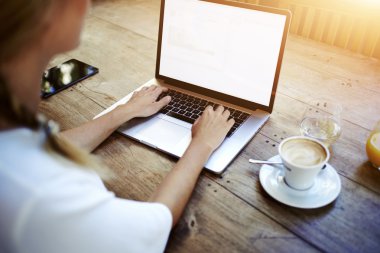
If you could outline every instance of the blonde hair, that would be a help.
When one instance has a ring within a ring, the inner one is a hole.
[[[43,24],[42,19],[54,1],[50,0],[13,0],[9,1],[0,1],[0,34],[0,66],[4,65],[10,59],[15,56],[32,41],[38,38],[43,31]],[[31,112],[12,95],[6,81],[5,77],[0,72],[0,119],[3,119],[18,127],[23,126],[35,130],[43,129],[46,134],[46,140],[45,144],[46,150],[65,158],[85,168],[91,168],[97,171],[104,178],[106,173],[98,160],[88,152],[75,146],[58,134],[56,124],[42,117]]]
[[[43,29],[43,24],[42,20],[54,1],[52,0],[35,0],[31,1],[23,0],[13,0],[11,1],[0,1],[0,21],[2,25],[0,27],[0,57],[1,61],[9,59],[17,53],[19,49],[25,47],[27,41],[35,39]]]

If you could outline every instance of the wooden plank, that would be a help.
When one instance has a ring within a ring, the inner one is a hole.
[[[294,34],[298,34],[298,30],[300,25],[300,22],[302,15],[303,8],[296,5],[291,5],[293,11],[291,27],[290,28],[290,32]]]
[[[279,0],[260,0],[258,1],[260,5],[262,5],[272,7],[278,8],[279,6],[279,2],[282,2]]]
[[[337,35],[335,38],[334,45],[343,48],[345,48],[347,36],[348,30],[348,19],[349,19],[347,15],[343,15],[340,20],[340,22],[338,30]]]
[[[374,56],[375,55],[375,51],[376,47],[380,45],[380,26],[377,26],[378,29],[376,29],[376,33],[375,31],[373,39],[374,41],[374,46],[372,48],[371,52],[371,56]],[[380,59],[380,57],[375,57],[379,59]]]
[[[290,4],[291,0],[280,0],[282,1],[278,1],[278,8],[286,9],[290,9],[291,4],[290,6]]]
[[[296,6],[294,5],[289,5],[289,9],[292,15],[291,16],[289,31],[289,33],[290,33],[294,34],[295,32],[295,23],[294,25],[295,19],[295,10]]]
[[[324,31],[323,30],[321,41],[325,43],[327,43],[327,41],[331,28],[333,18],[334,14],[331,12],[327,11],[326,14],[325,18],[326,20]]]
[[[371,24],[375,23],[373,19],[368,19],[366,26],[367,27],[366,32],[364,36],[364,41],[363,46],[362,53],[367,56],[373,56],[373,53],[377,43],[380,43],[380,42],[378,39],[380,36],[380,26],[378,25],[373,25]]]
[[[324,42],[330,45],[333,45],[335,39],[337,34],[341,16],[340,14],[331,12],[329,21],[329,29],[327,32],[326,39],[325,37]]]
[[[314,19],[316,10],[314,10],[316,9],[311,7],[307,9],[307,13],[306,15],[302,32],[302,36],[306,38],[309,38],[311,32],[312,26]]]
[[[323,37],[323,33],[324,34],[327,21],[328,16],[328,12],[321,10],[320,13],[318,23],[316,27],[316,29],[314,35],[314,40],[319,41],[321,41]]]
[[[346,32],[344,35],[345,39],[344,40],[344,44],[343,48],[348,48],[348,45],[350,40],[353,35],[354,23],[354,19],[353,17],[349,17],[347,24],[346,22],[347,27],[345,28]]]
[[[312,6],[316,8],[327,10],[337,10],[342,13],[352,16],[378,16],[380,12],[380,4],[376,3],[376,1],[367,1],[345,0],[334,1],[328,0],[320,0],[316,1],[308,0],[291,0],[291,4],[295,4],[308,6]]]
[[[380,33],[377,38],[376,46],[374,48],[372,54],[372,56],[378,59],[380,59]]]
[[[258,4],[260,2],[257,0],[246,0],[246,3],[254,4]]]
[[[299,13],[300,17],[298,27],[296,33],[298,35],[302,36],[303,27],[304,27],[307,14],[308,10],[308,8],[306,7],[300,7],[300,15]]]
[[[309,37],[314,40],[318,39],[317,38],[317,32],[320,21],[321,10],[317,9],[316,9],[313,23],[311,29]]]
[[[293,14],[293,21],[291,25],[290,32],[301,36],[341,47],[351,49],[349,50],[378,58],[378,54],[377,44],[372,45],[372,43],[377,43],[377,40],[373,41],[368,41],[367,39],[374,36],[366,35],[366,30],[378,25],[380,5],[375,3],[361,3],[359,6],[354,0],[344,4],[342,1],[331,4],[331,1],[320,1],[292,0],[287,2],[261,1],[260,4],[270,6],[278,6],[282,8],[289,8]],[[362,24],[364,19],[370,19],[371,23],[366,26]],[[375,34],[380,30],[377,28]]]
[[[352,32],[350,38],[349,37],[347,48],[352,51],[356,52],[360,52],[362,47],[362,43],[365,32],[367,28],[365,25],[365,20],[364,22],[363,18],[356,18],[353,23]]]
[[[82,124],[92,119],[94,112],[98,111],[102,109],[98,104],[94,103],[95,102],[76,90],[82,87],[83,83],[79,83],[74,86],[58,93],[47,99],[42,100],[39,106],[39,110],[43,112],[47,117],[56,121],[60,124],[61,130],[69,129]],[[87,79],[87,82],[92,82],[94,77],[90,77],[92,78]]]

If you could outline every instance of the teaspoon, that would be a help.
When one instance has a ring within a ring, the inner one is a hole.
[[[267,161],[261,160],[249,159],[250,164],[251,163],[260,164],[283,164],[282,161]]]

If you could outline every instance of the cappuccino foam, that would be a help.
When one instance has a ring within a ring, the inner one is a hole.
[[[283,144],[282,149],[282,155],[287,161],[296,165],[303,166],[312,166],[317,165],[325,161],[327,155],[323,147],[319,144],[315,142],[308,140],[296,139],[294,140],[290,140]]]

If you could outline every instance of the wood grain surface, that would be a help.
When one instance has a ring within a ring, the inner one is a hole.
[[[173,229],[166,250],[168,252],[312,252],[316,251],[337,252],[378,252],[380,245],[380,172],[369,165],[365,151],[365,142],[376,121],[380,119],[380,62],[348,51],[291,35],[287,43],[273,114],[268,122],[231,164],[222,176],[203,171],[190,201],[178,225]],[[87,18],[81,45],[77,50],[58,56],[51,62],[52,66],[71,58],[76,58],[100,68],[98,74],[40,103],[40,111],[60,123],[62,129],[74,127],[91,119],[97,114],[154,76],[160,0],[112,0],[107,1],[97,0]],[[342,190],[336,201],[322,208],[307,210],[290,207],[276,201],[267,194],[260,184],[258,176],[260,167],[248,163],[248,158],[267,159],[276,155],[279,142],[287,137],[300,134],[299,125],[304,108],[312,98],[324,97],[337,100],[343,105],[342,135],[332,147],[331,165],[335,167],[342,181]],[[175,163],[176,159],[115,133],[114,132],[95,152],[115,174],[105,184],[120,197],[145,201],[149,197]]]

